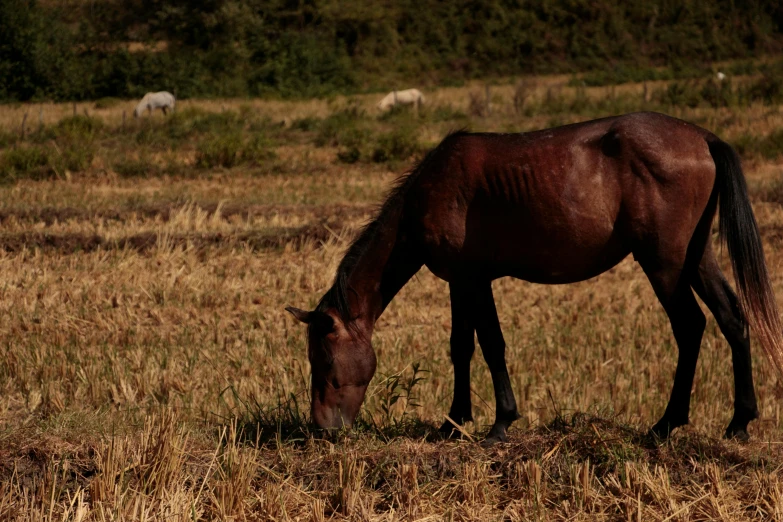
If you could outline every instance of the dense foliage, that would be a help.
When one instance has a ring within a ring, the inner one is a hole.
[[[169,0],[0,0],[0,100],[100,98],[106,96],[137,96],[149,90],[169,89],[180,97],[261,95],[318,96],[339,92],[459,82],[469,78],[533,73],[590,71],[604,82],[638,76],[637,71],[663,65],[672,70],[703,68],[716,60],[754,57],[783,50],[783,6],[775,0],[711,0],[628,2],[601,0],[505,0],[442,2],[435,0],[364,1],[358,0],[202,0],[187,2]]]

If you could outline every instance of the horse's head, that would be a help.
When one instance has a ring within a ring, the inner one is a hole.
[[[310,361],[312,374],[311,387],[311,418],[320,429],[350,427],[356,419],[368,386],[376,370],[376,359],[369,337],[347,326],[334,310],[308,312],[297,308],[289,307],[285,308],[298,320],[308,325],[308,356]]]

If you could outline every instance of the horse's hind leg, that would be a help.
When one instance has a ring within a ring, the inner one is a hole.
[[[470,385],[470,362],[475,350],[473,314],[471,308],[473,296],[469,286],[450,283],[452,319],[452,329],[450,341],[451,357],[454,368],[454,390],[453,401],[449,413],[449,418],[460,425],[473,420],[472,413]],[[440,429],[441,433],[451,437],[459,434],[450,420],[446,420]]]
[[[655,263],[651,266],[642,265],[651,283],[669,318],[677,344],[679,355],[670,400],[663,416],[651,429],[651,433],[660,438],[665,438],[677,427],[688,423],[691,391],[703,333],[706,324],[706,320],[691,290],[691,276],[695,276],[695,270],[684,270],[682,264],[670,265]]]
[[[490,281],[476,285],[473,305],[476,331],[483,355],[488,365],[492,377],[496,403],[496,414],[495,421],[486,438],[485,444],[492,444],[496,442],[506,440],[506,429],[519,417],[505,359],[505,343],[498,318]]]
[[[168,108],[166,106],[162,106],[161,109],[165,117],[168,113]]]
[[[694,281],[693,287],[712,313],[731,348],[735,389],[734,416],[725,433],[726,438],[748,439],[747,426],[750,421],[758,417],[758,412],[752,374],[749,336],[747,334],[747,325],[740,310],[737,297],[722,273],[709,245],[699,265],[698,277]]]

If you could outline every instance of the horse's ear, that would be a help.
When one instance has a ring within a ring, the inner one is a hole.
[[[306,324],[312,324],[320,333],[325,334],[331,333],[334,329],[334,319],[328,314],[318,311],[313,311],[309,312],[293,307],[286,307],[286,311],[290,312],[297,320]]]
[[[313,312],[309,312],[298,308],[289,306],[284,309],[292,314],[297,320],[303,323],[308,324],[312,321]]]

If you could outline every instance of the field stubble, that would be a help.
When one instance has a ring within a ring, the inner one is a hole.
[[[337,162],[338,147],[278,143],[275,160],[287,167],[258,174],[250,168],[209,169],[194,177],[181,175],[128,179],[103,173],[99,165],[70,179],[22,180],[0,190],[0,518],[24,520],[177,520],[210,519],[493,520],[604,519],[619,520],[770,519],[783,517],[781,382],[755,345],[754,360],[761,418],[750,425],[753,442],[745,445],[718,439],[731,417],[733,394],[729,348],[710,316],[693,392],[691,423],[662,446],[650,446],[640,437],[665,408],[676,361],[676,349],[668,322],[642,272],[630,258],[596,279],[569,286],[539,286],[504,278],[493,285],[508,348],[507,359],[522,418],[511,432],[510,442],[485,450],[475,443],[437,441],[434,431],[448,409],[453,382],[448,350],[450,319],[447,285],[423,269],[397,296],[379,322],[373,342],[380,364],[356,430],[327,439],[314,438],[306,426],[309,372],[303,328],[282,310],[287,305],[311,307],[328,287],[342,252],[396,174],[383,164]],[[783,296],[783,210],[779,196],[780,164],[755,159],[748,170],[775,290]],[[694,109],[680,115],[720,125],[730,136],[783,123],[780,115],[765,107],[745,111]],[[491,378],[478,354],[473,365],[474,425],[467,427],[468,438],[479,438],[493,418]],[[323,103],[273,103],[268,114],[327,117]],[[520,121],[517,115],[470,119],[473,127],[504,131]],[[442,90],[430,97],[437,104],[465,98],[465,91]],[[424,142],[436,142],[449,121],[421,129]],[[546,115],[525,122],[526,129],[546,125]],[[214,110],[235,102],[204,102],[202,109]]]

